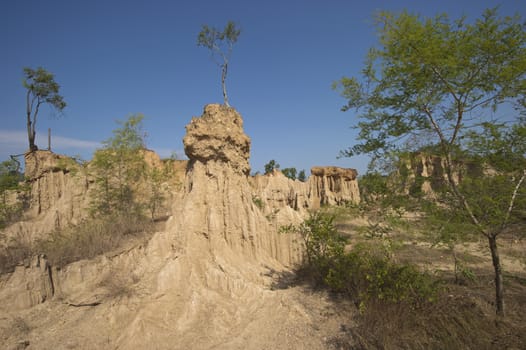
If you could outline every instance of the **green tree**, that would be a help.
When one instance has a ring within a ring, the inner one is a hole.
[[[342,153],[348,156],[364,153],[372,154],[375,159],[408,146],[406,141],[417,137],[431,145],[438,145],[437,152],[444,160],[451,205],[462,209],[476,231],[487,238],[492,257],[495,274],[497,314],[504,315],[503,289],[503,277],[497,245],[497,237],[507,227],[526,174],[523,161],[510,165],[506,186],[498,186],[499,194],[508,209],[496,215],[498,221],[488,220],[479,209],[483,206],[498,212],[492,202],[476,196],[477,191],[483,183],[472,182],[468,184],[458,183],[453,175],[461,170],[455,160],[456,150],[466,150],[465,137],[483,133],[482,125],[495,125],[498,107],[504,105],[524,111],[526,84],[526,25],[519,16],[499,18],[496,9],[485,10],[481,18],[472,23],[466,22],[465,17],[453,22],[445,15],[425,19],[405,12],[398,15],[382,12],[375,18],[379,34],[379,47],[370,49],[361,78],[342,78],[335,86],[348,101],[342,110],[357,109],[361,111],[358,124],[360,142]],[[517,158],[524,159],[524,153]]]
[[[168,178],[170,178],[173,174],[173,162],[174,161],[170,160],[161,167],[163,168],[157,168],[153,166],[149,167],[149,168],[146,174],[146,179],[148,186],[148,193],[146,202],[146,206],[151,214],[151,220],[154,221],[158,215],[164,204],[166,200],[165,190],[163,190],[163,186]]]
[[[60,112],[67,106],[63,99],[59,92],[60,85],[55,82],[53,74],[50,73],[41,67],[39,67],[35,70],[27,67],[23,69],[25,77],[22,85],[27,89],[26,98],[27,132],[28,132],[29,150],[34,151],[38,149],[35,143],[37,118],[40,107],[44,104],[48,104],[53,108]]]
[[[290,168],[286,168],[282,169],[282,173],[288,178],[294,180],[296,179],[297,172],[296,168],[292,168],[294,167]]]
[[[20,182],[23,181],[23,176],[19,169],[19,164],[14,160],[8,160],[0,163],[0,228],[2,228],[19,216],[20,212],[23,208],[23,203],[13,202],[9,197],[9,193],[13,191],[22,190],[22,186],[20,186]]]
[[[236,43],[241,32],[241,30],[236,28],[236,24],[232,21],[229,21],[226,25],[222,32],[217,29],[203,24],[202,29],[199,33],[197,41],[198,46],[202,46],[209,49],[211,51],[212,57],[221,69],[222,74],[221,79],[222,90],[224,99],[224,104],[229,107],[226,85],[226,79],[228,70],[228,66],[234,44]]]
[[[305,170],[301,170],[298,175],[298,180],[302,182],[305,182],[307,179],[306,175]]]
[[[280,167],[280,166],[275,160],[271,160],[266,164],[264,166],[264,170],[265,168],[264,174],[267,175],[271,173],[276,169],[279,169]]]
[[[378,172],[368,172],[360,178],[359,183],[360,191],[360,195],[365,202],[370,202],[382,199],[386,197],[389,193],[387,181],[387,176],[383,175]]]
[[[95,172],[95,180],[98,186],[92,205],[95,212],[107,214],[140,213],[139,201],[135,197],[134,186],[146,176],[146,165],[142,151],[145,147],[144,135],[142,127],[143,114],[131,115],[125,122],[118,121],[121,127],[113,131],[113,137],[103,142],[104,147],[96,151],[92,162]]]

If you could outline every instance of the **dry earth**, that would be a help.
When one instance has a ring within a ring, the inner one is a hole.
[[[6,349],[326,349],[333,335],[338,333],[345,316],[340,306],[334,306],[324,294],[307,292],[302,286],[286,288],[283,278],[303,254],[294,235],[284,235],[276,232],[280,225],[300,222],[310,209],[325,204],[360,201],[355,173],[344,170],[345,176],[338,176],[338,170],[333,168],[329,174],[311,177],[307,183],[287,179],[278,172],[266,177],[248,178],[250,139],[244,134],[241,117],[235,110],[217,105],[207,105],[201,117],[191,119],[184,142],[189,161],[181,180],[181,190],[170,193],[170,216],[164,228],[145,241],[137,242],[90,260],[81,260],[59,268],[50,265],[43,256],[37,256],[29,263],[17,267],[15,272],[0,277],[0,344]],[[41,237],[51,230],[72,224],[82,218],[91,184],[89,175],[79,178],[62,166],[62,157],[44,152],[27,155],[26,170],[33,178],[31,206],[23,221],[6,229],[4,235],[8,237],[24,236],[29,240]]]

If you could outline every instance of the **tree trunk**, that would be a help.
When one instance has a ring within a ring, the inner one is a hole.
[[[491,252],[495,276],[495,291],[496,313],[500,316],[504,316],[504,305],[503,284],[503,280],[502,269],[501,267],[496,238],[497,238],[497,235],[492,233],[488,235],[488,239],[489,245]]]
[[[222,66],[222,87],[224,100],[224,104],[228,107],[230,107],[229,103],[228,102],[228,98],[226,88],[226,82],[225,84],[227,74],[228,64],[226,61]]]
[[[29,100],[29,94],[28,92],[27,99],[27,105],[26,109],[27,117],[27,127],[28,137],[29,147],[29,151],[33,151],[36,150],[35,139],[35,135],[33,131],[33,126],[31,120],[31,106]]]
[[[27,127],[28,134],[29,150],[31,152],[35,151],[38,149],[35,143],[35,134],[33,126],[32,128],[32,123],[29,117],[28,116]]]
[[[30,99],[31,95],[31,91],[28,91],[26,97],[26,103],[27,125],[28,137],[29,147],[29,151],[32,152],[38,150],[38,148],[35,143],[35,137],[36,133],[35,131],[36,117],[39,108],[40,102],[38,102],[35,108],[33,120],[32,122],[31,115],[33,111],[33,103]]]

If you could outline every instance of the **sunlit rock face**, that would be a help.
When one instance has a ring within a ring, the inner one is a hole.
[[[310,185],[312,189],[313,205],[341,205],[347,203],[351,203],[356,204],[360,202],[360,195],[357,178],[357,171],[354,169],[329,166],[327,167],[311,167],[311,173],[312,175],[309,179]]]
[[[270,175],[249,177],[250,138],[244,133],[242,117],[234,109],[219,105],[207,105],[201,117],[192,118],[183,141],[189,162],[174,162],[174,171],[181,176],[181,186],[170,193],[169,218],[158,232],[144,240],[88,260],[80,260],[60,268],[49,266],[45,258],[40,255],[27,266],[19,266],[13,274],[0,278],[0,314],[15,316],[0,320],[0,337],[9,348],[27,343],[40,349],[62,348],[97,349],[193,349],[286,349],[295,348],[324,349],[326,344],[310,331],[309,310],[287,290],[272,290],[276,275],[286,271],[301,259],[303,252],[299,236],[278,233],[281,225],[297,224],[307,217],[308,210],[320,205],[360,199],[358,193],[351,190],[357,181],[351,170],[316,169],[306,182],[289,179],[279,172]],[[73,219],[81,210],[80,200],[85,200],[90,181],[89,176],[72,173],[53,154],[35,154],[34,165],[29,165],[35,199],[36,217],[57,218],[62,224],[66,211]],[[24,315],[32,326],[30,334],[13,333],[11,324],[16,324],[18,315]],[[156,155],[145,151],[145,159],[150,166],[157,167],[162,163]],[[34,218],[27,222],[28,231],[33,229]]]
[[[217,163],[231,167],[234,171],[244,175],[248,175],[250,171],[249,161],[250,151],[250,138],[244,133],[243,126],[243,121],[240,115],[235,109],[221,105],[213,104],[205,106],[203,115],[198,118],[192,118],[192,120],[186,127],[187,133],[183,140],[186,155],[193,162],[200,162],[204,164],[211,162]]]

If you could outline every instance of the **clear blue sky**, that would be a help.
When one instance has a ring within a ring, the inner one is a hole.
[[[310,170],[313,165],[332,165],[355,168],[364,173],[367,163],[366,157],[336,159],[339,151],[355,143],[356,131],[349,128],[353,120],[353,112],[339,112],[345,100],[331,89],[331,83],[343,76],[359,75],[368,48],[376,44],[372,16],[377,10],[408,11],[426,16],[447,13],[454,19],[465,13],[470,20],[479,17],[485,8],[500,5],[500,15],[526,14],[526,0],[437,0],[405,1],[297,0],[235,1],[199,0],[187,1],[165,0],[27,0],[22,1],[4,0],[0,4],[0,160],[7,159],[9,154],[22,153],[28,148],[25,127],[25,91],[21,84],[23,67],[43,67],[54,74],[68,105],[63,118],[57,119],[49,109],[42,109],[37,124],[37,145],[47,148],[47,129],[52,127],[54,152],[90,158],[99,142],[112,136],[111,131],[117,127],[116,120],[124,120],[132,113],[144,113],[148,147],[167,157],[173,152],[183,155],[182,139],[191,116],[200,116],[205,104],[222,102],[219,68],[211,60],[208,51],[195,45],[202,23],[221,28],[229,20],[237,21],[243,31],[233,51],[227,82],[230,104],[242,114],[246,133],[252,138],[251,163],[253,171],[262,171],[264,164],[273,158],[284,167]]]

